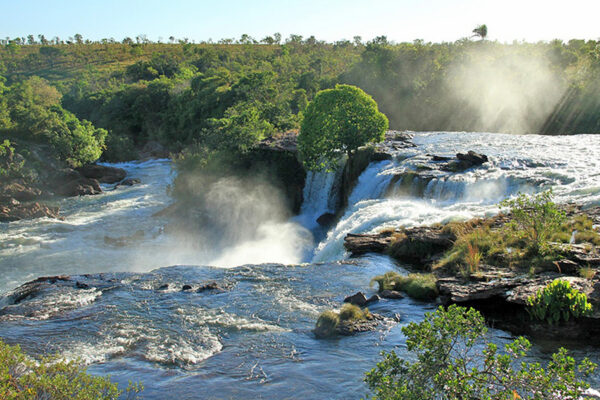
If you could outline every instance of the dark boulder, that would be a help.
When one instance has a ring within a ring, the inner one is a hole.
[[[89,164],[84,166],[76,169],[86,178],[95,179],[102,183],[116,183],[123,180],[127,174],[125,170],[120,168],[106,166],[94,164]]]
[[[344,246],[346,250],[350,252],[352,256],[357,256],[371,252],[378,253],[384,253],[388,248],[392,241],[391,233],[384,232],[386,233],[374,234],[348,234],[344,240]]]
[[[320,225],[324,227],[328,227],[332,226],[335,222],[337,218],[335,214],[331,213],[325,213],[323,214],[317,218],[316,222]]]
[[[380,297],[388,299],[400,299],[404,298],[404,296],[401,292],[393,290],[384,290],[379,293],[379,295]]]
[[[186,284],[182,286],[182,291],[187,291],[192,289],[192,286],[188,284]]]
[[[344,300],[345,303],[349,303],[357,306],[362,307],[367,303],[367,299],[365,295],[361,292],[357,292],[357,293],[351,296],[346,297]]]
[[[369,305],[373,303],[377,302],[381,299],[379,295],[377,294],[375,294],[373,295],[367,299],[365,305]]]
[[[95,179],[91,178],[79,177],[79,178],[69,181],[63,183],[55,188],[54,187],[54,191],[57,195],[69,197],[75,196],[86,195],[94,195],[102,193],[99,181]]]
[[[481,165],[489,160],[487,156],[470,150],[467,154],[457,152],[456,159],[449,162],[445,165],[441,167],[442,170],[450,172],[460,172],[473,167]]]

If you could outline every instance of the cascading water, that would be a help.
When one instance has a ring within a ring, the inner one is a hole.
[[[369,310],[387,316],[402,315],[401,325],[385,324],[381,330],[333,340],[316,340],[311,331],[320,311],[339,307],[345,296],[360,290],[369,295],[375,292],[368,284],[373,276],[393,269],[406,272],[386,257],[369,255],[355,260],[344,261],[343,239],[347,233],[375,232],[385,227],[414,226],[498,212],[497,202],[510,195],[553,188],[558,201],[600,205],[600,140],[592,134],[568,137],[519,136],[481,133],[418,133],[414,139],[416,147],[392,151],[392,160],[371,163],[358,179],[341,218],[316,247],[313,260],[325,263],[296,265],[264,264],[230,268],[245,261],[299,262],[300,249],[307,244],[305,227],[318,232],[316,219],[326,212],[338,212],[340,173],[308,173],[301,215],[288,221],[268,220],[269,213],[255,206],[264,204],[263,191],[227,190],[214,194],[218,211],[238,216],[234,220],[260,221],[252,240],[241,241],[207,255],[179,246],[171,234],[162,230],[165,220],[151,216],[170,202],[164,191],[173,178],[168,160],[120,165],[132,176],[142,178],[142,185],[125,188],[106,187],[103,195],[61,201],[66,221],[36,220],[0,225],[0,294],[0,337],[11,343],[20,343],[26,351],[35,354],[59,351],[69,358],[81,358],[90,363],[89,372],[109,375],[123,385],[129,380],[141,380],[146,387],[144,399],[161,399],[167,393],[178,398],[311,398],[348,399],[365,397],[366,391],[362,375],[380,359],[379,352],[394,349],[403,355],[405,339],[400,329],[406,323],[419,320],[436,306],[407,299],[374,303]],[[448,156],[471,150],[490,155],[490,163],[458,173],[443,172],[428,154]],[[47,285],[30,297],[8,290],[40,275],[73,274],[72,280]],[[544,348],[535,345],[532,356],[544,362],[557,343]],[[510,336],[506,332],[490,329],[490,339],[501,346]],[[574,349],[574,356],[586,355],[598,363],[600,354],[597,349]],[[175,264],[214,264],[216,259],[220,267],[167,266]],[[251,202],[252,207],[238,207],[235,198]],[[201,289],[211,282],[217,282],[218,290]],[[598,376],[591,382],[598,387]]]
[[[417,147],[393,152],[393,161],[373,162],[361,175],[349,198],[348,207],[339,222],[317,246],[312,262],[336,260],[344,257],[343,240],[348,233],[372,233],[387,227],[424,225],[491,214],[498,211],[497,204],[503,199],[519,193],[529,193],[552,188],[559,202],[577,202],[585,204],[599,204],[600,198],[600,140],[594,135],[552,137],[529,135],[509,135],[485,133],[422,133],[415,136],[414,141]],[[478,167],[455,173],[439,170],[440,163],[432,161],[432,154],[449,157],[470,150],[490,155],[490,162]]]

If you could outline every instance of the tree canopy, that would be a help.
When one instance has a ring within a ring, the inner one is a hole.
[[[336,85],[335,89],[328,89],[318,92],[313,101],[307,106],[298,139],[299,151],[305,166],[310,169],[329,169],[344,152],[350,155],[361,146],[371,142],[383,141],[385,132],[388,128],[388,119],[383,113],[379,112],[377,104],[369,95],[359,88],[351,85]]]

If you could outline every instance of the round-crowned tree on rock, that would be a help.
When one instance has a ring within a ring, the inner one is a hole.
[[[383,113],[379,112],[377,104],[369,95],[359,88],[351,85],[336,85],[335,89],[327,89],[319,92],[306,108],[298,140],[299,151],[304,164],[308,169],[315,170],[330,169],[344,152],[350,156],[360,147],[370,142],[381,142],[388,127],[388,119]]]

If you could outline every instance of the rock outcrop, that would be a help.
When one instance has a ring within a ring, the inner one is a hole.
[[[34,202],[23,204],[13,199],[15,201],[8,201],[1,205],[0,206],[0,222],[11,222],[25,219],[29,219],[45,217],[58,219],[62,219],[59,213],[59,207],[47,206],[38,202]]]
[[[94,179],[101,183],[107,183],[109,184],[116,183],[123,180],[127,174],[124,169],[95,164],[89,164],[76,169],[78,170],[83,177],[90,179]]]
[[[468,151],[466,154],[462,153],[456,153],[456,159],[450,161],[446,164],[441,167],[442,170],[452,172],[458,172],[463,171],[472,167],[481,165],[488,161],[488,156],[472,151]]]
[[[377,234],[348,234],[344,240],[344,246],[346,250],[350,252],[352,256],[357,256],[372,252],[377,253],[383,253],[387,251],[392,241],[392,232],[384,232]]]

